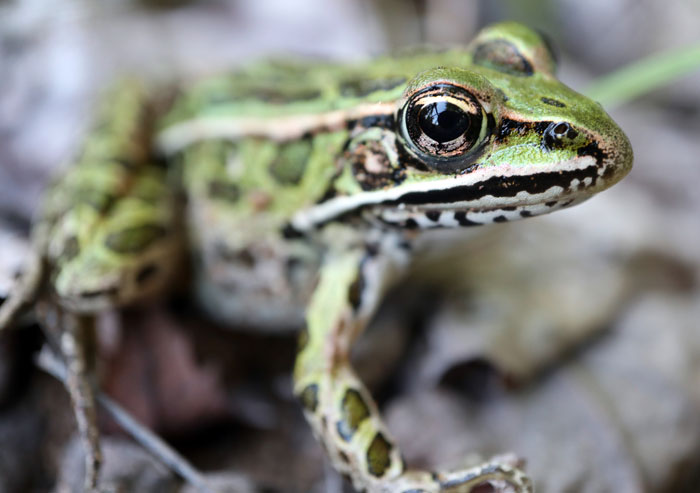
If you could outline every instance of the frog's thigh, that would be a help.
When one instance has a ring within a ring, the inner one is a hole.
[[[401,260],[358,248],[353,250],[331,255],[322,268],[319,284],[312,297],[306,316],[306,328],[301,332],[299,352],[295,368],[295,393],[299,396],[306,415],[316,435],[323,443],[334,466],[340,473],[350,477],[355,488],[361,491],[381,491],[385,493],[450,491],[455,492],[472,492],[476,486],[488,481],[511,484],[518,493],[531,492],[530,480],[518,469],[505,461],[495,460],[477,467],[447,473],[407,470],[399,450],[382,420],[376,405],[366,388],[350,366],[349,356],[352,343],[365,327],[387,285],[397,272]]]

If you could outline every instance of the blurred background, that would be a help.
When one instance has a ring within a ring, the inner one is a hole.
[[[434,254],[419,260],[410,281],[391,295],[356,352],[356,365],[377,396],[410,465],[430,467],[460,464],[476,452],[484,456],[511,450],[524,458],[539,492],[700,492],[700,70],[688,75],[623,104],[611,101],[605,106],[628,135],[635,151],[634,169],[623,182],[581,206],[541,218],[480,228],[459,243],[430,240]],[[700,43],[700,0],[510,0],[386,0],[380,1],[188,0],[6,0],[0,6],[0,298],[7,295],[27,255],[30,221],[49,179],[59,173],[84,136],[99,91],[119,76],[135,74],[156,84],[175,83],[223,71],[257,58],[291,53],[336,60],[356,60],[421,44],[465,44],[483,25],[500,20],[518,20],[547,33],[559,51],[561,81],[581,92],[607,73],[654,54],[674,52]],[[206,322],[188,302],[164,302],[102,317],[100,322],[101,386],[143,422],[164,436],[221,487],[240,492],[263,484],[279,491],[341,492],[351,490],[326,464],[290,392],[295,337],[288,334],[259,336]],[[67,395],[55,381],[32,366],[31,355],[41,342],[35,327],[0,338],[0,492],[78,491],[81,457]],[[104,418],[107,477],[124,484],[127,491],[188,491],[186,486]]]

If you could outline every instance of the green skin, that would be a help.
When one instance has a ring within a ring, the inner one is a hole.
[[[124,305],[163,291],[177,270],[184,243],[195,260],[194,288],[207,313],[224,321],[268,330],[301,329],[299,353],[294,372],[294,387],[316,436],[322,441],[334,467],[363,491],[472,491],[483,482],[506,482],[517,492],[532,492],[532,484],[510,457],[495,458],[483,465],[458,471],[432,473],[407,469],[371,397],[349,364],[349,352],[387,290],[410,265],[411,241],[419,231],[445,227],[464,227],[536,216],[578,203],[619,181],[631,169],[632,151],[626,137],[599,105],[565,86],[554,77],[555,62],[544,40],[532,30],[512,22],[485,28],[466,49],[408,54],[361,64],[262,63],[185,90],[159,124],[153,147],[173,163],[168,181],[148,160],[150,117],[140,109],[145,98],[137,84],[124,83],[115,90],[77,165],[52,189],[46,213],[34,232],[37,255],[16,295],[0,308],[0,327],[9,325],[15,314],[40,299],[77,319],[67,327],[84,327],[99,310]],[[87,488],[96,489],[99,454],[90,387],[83,384],[85,364],[75,364],[76,382],[71,389],[88,453]],[[188,197],[184,214],[176,211],[178,189]],[[447,119],[430,119],[430,111],[449,108]],[[81,329],[70,330],[79,349]]]

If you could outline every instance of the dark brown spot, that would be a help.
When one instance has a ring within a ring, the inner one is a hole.
[[[342,399],[341,408],[341,418],[337,423],[337,430],[342,439],[349,441],[360,426],[361,422],[368,418],[370,414],[368,407],[358,390],[353,389],[348,389]]]
[[[76,236],[70,236],[65,240],[60,256],[60,260],[66,262],[70,261],[78,255],[80,248],[78,240]]]
[[[564,103],[557,100],[546,97],[542,97],[541,100],[543,103],[548,105],[557,107],[562,108],[567,107]]]
[[[364,290],[365,286],[365,282],[364,277],[362,274],[362,269],[360,268],[357,275],[356,279],[352,283],[349,288],[348,293],[348,300],[353,310],[357,311],[361,304],[362,298],[362,294]]]
[[[342,478],[349,484],[352,484],[352,478],[350,474],[345,472],[343,473],[341,473]]]
[[[534,132],[541,136],[543,135],[553,122],[549,121],[540,121],[534,122],[515,120],[504,118],[502,121],[496,137],[496,142],[501,142],[514,133],[516,133],[521,136],[529,132]]]
[[[590,156],[594,157],[598,166],[602,166],[607,154],[600,149],[598,145],[594,140],[584,146],[580,147],[577,151],[577,156]]]
[[[338,194],[337,190],[335,189],[335,185],[332,181],[318,200],[314,203],[318,204],[323,203],[331,199],[336,197]],[[341,175],[337,174],[333,179],[334,180]]]
[[[85,203],[101,213],[106,211],[113,205],[116,200],[114,196],[95,189],[85,189],[76,191],[76,202],[81,203]]]
[[[109,287],[107,288],[91,290],[86,290],[79,293],[79,297],[89,299],[100,297],[103,296],[111,298],[117,295],[118,291],[118,287]]]
[[[406,177],[405,168],[394,168],[387,155],[382,143],[378,141],[370,140],[351,147],[344,155],[344,160],[351,164],[354,177],[363,190],[368,191],[387,187],[388,186],[400,184]]]
[[[296,229],[288,222],[281,230],[282,236],[286,239],[294,239],[303,238],[304,234]]]
[[[408,229],[417,229],[419,226],[417,222],[414,218],[408,218],[405,222],[404,227]]]
[[[441,215],[441,211],[435,210],[430,210],[432,211],[427,211],[425,215],[430,221],[434,222],[438,222],[439,220]]]
[[[105,245],[111,250],[120,254],[130,254],[142,252],[158,240],[164,238],[167,234],[167,230],[162,226],[158,224],[144,224],[141,225],[129,227],[108,235],[105,240]]]
[[[253,254],[250,249],[246,248],[238,250],[233,260],[245,267],[249,269],[253,268],[255,266],[256,262],[255,256]]]
[[[318,405],[318,384],[311,384],[306,387],[303,390],[299,395],[300,403],[301,401],[302,406],[310,412],[315,412]]]
[[[380,246],[378,243],[374,242],[367,242],[365,245],[365,251],[367,255],[367,257],[374,257],[378,255],[380,251]]]
[[[472,221],[466,217],[466,211],[455,211],[453,216],[460,226],[477,226],[482,224]]]
[[[339,451],[339,457],[342,462],[346,464],[349,464],[350,462],[348,455],[344,452],[343,451]]]
[[[278,84],[274,86],[261,86],[258,84],[244,89],[239,88],[234,92],[226,91],[210,94],[207,98],[206,103],[212,105],[219,105],[232,102],[248,100],[257,100],[272,104],[286,104],[298,101],[307,101],[319,98],[322,94],[318,89],[311,87],[296,87],[286,84]]]
[[[402,84],[407,80],[403,77],[392,77],[387,79],[357,78],[352,78],[344,80],[340,84],[340,93],[345,97],[363,97],[378,91],[387,91],[395,88]]]
[[[223,201],[230,203],[234,203],[238,201],[240,197],[240,190],[237,184],[218,181],[212,181],[208,183],[207,193],[210,198]]]
[[[136,276],[136,280],[137,284],[142,284],[148,281],[154,277],[158,273],[159,269],[156,264],[151,263],[144,266],[139,270]]]
[[[407,151],[405,147],[401,143],[397,141],[396,146],[399,157],[399,164],[403,167],[409,167],[421,171],[431,171],[431,169],[422,161],[416,158]]]
[[[128,170],[133,170],[137,168],[137,164],[133,158],[126,157],[122,156],[115,156],[110,162],[114,163]]]
[[[321,96],[321,91],[312,87],[307,87],[288,89],[285,91],[280,91],[279,86],[275,87],[261,88],[254,93],[255,98],[268,102],[278,104],[286,104],[297,101],[308,101],[320,98]]]
[[[521,210],[520,212],[520,216],[524,218],[532,217],[532,212],[529,210]]]
[[[502,100],[504,103],[508,101],[509,99],[502,89],[498,88],[497,87],[496,91],[498,95]]]
[[[270,164],[268,169],[272,177],[281,185],[296,185],[301,181],[312,152],[312,143],[310,139],[302,139],[283,144],[279,146],[277,155]]]
[[[496,223],[503,223],[508,221],[506,217],[504,215],[501,215],[497,216],[492,220]]]
[[[383,435],[381,432],[376,434],[367,450],[367,459],[369,472],[376,477],[381,477],[390,466],[391,462],[390,453],[393,446]]]
[[[309,333],[308,328],[305,324],[304,326],[300,331],[298,337],[297,346],[297,350],[300,354],[306,347],[309,341]]]
[[[349,121],[347,127],[351,130],[357,127],[366,128],[377,127],[391,130],[395,130],[395,122],[394,115],[390,113],[386,114],[370,115],[357,120]]]

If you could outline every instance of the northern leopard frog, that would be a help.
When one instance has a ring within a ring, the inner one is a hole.
[[[44,215],[35,228],[36,257],[15,295],[1,308],[0,324],[8,325],[15,314],[39,299],[63,312],[64,348],[71,358],[74,377],[71,389],[88,453],[87,487],[96,489],[99,454],[90,386],[85,384],[81,339],[98,310],[123,305],[164,290],[179,268],[181,251],[192,252],[198,297],[211,314],[226,320],[267,329],[300,328],[299,352],[294,371],[294,387],[316,436],[322,442],[336,470],[350,477],[357,490],[392,492],[472,491],[489,480],[521,492],[533,491],[530,481],[515,465],[496,459],[478,467],[459,471],[431,472],[407,469],[369,393],[349,364],[349,353],[387,289],[407,267],[413,254],[412,239],[420,232],[442,227],[468,227],[535,216],[577,204],[619,181],[631,168],[632,152],[627,138],[598,104],[569,89],[554,77],[555,60],[540,35],[518,24],[504,23],[485,28],[466,49],[418,53],[349,66],[311,63],[264,63],[184,89],[165,116],[155,120],[137,83],[123,83],[111,93],[75,165],[49,192]],[[171,162],[168,172],[153,163],[157,153]]]

